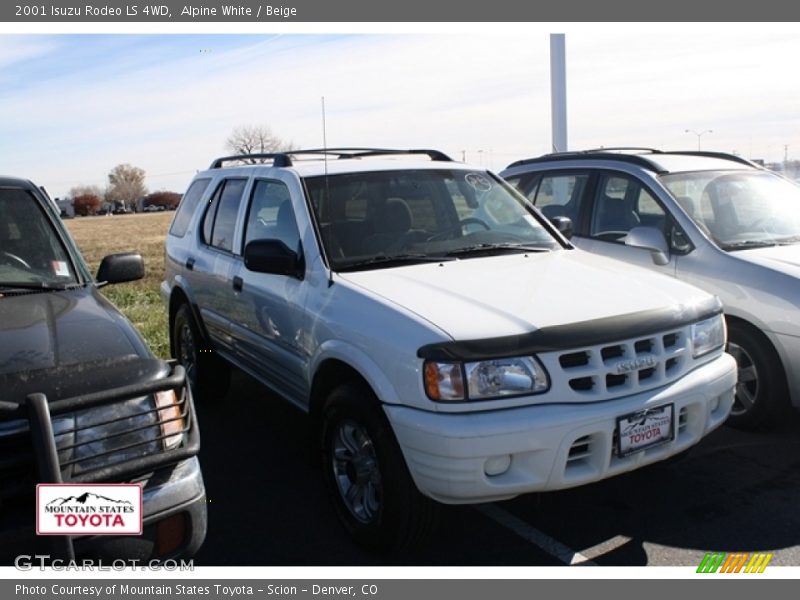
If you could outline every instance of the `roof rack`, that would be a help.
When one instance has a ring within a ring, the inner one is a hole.
[[[600,152],[621,152],[625,151],[655,154],[660,154],[664,153],[660,150],[648,147],[624,146],[617,147],[604,147],[589,149],[582,151],[587,153]]]
[[[288,167],[293,164],[287,153],[281,153],[253,153],[227,156],[218,158],[212,162],[209,169],[217,169],[222,167],[225,162],[245,162],[249,161],[254,165],[256,160],[262,161],[266,159],[272,159],[274,167]]]
[[[621,162],[625,162],[646,168],[647,169],[662,174],[666,172],[642,154],[625,154],[613,151],[623,149],[629,150],[634,148],[603,148],[598,149],[582,151],[560,152],[543,155],[539,157],[519,160],[507,166],[507,168],[544,162],[559,161],[565,161],[579,158],[610,159]],[[635,150],[645,150],[654,154],[663,154],[660,151],[651,149],[639,148]]]
[[[668,152],[669,154],[688,155],[725,159],[757,168],[762,169],[763,167],[747,159],[737,155],[729,153],[714,151],[701,151],[674,151]]]
[[[367,157],[395,155],[425,155],[434,161],[452,162],[452,159],[441,151],[430,149],[395,149],[375,148],[343,147],[337,148],[309,149],[286,151],[278,153],[260,153],[235,155],[218,158],[211,164],[210,169],[216,169],[221,168],[225,162],[241,162],[272,159],[274,167],[289,167],[293,165],[292,156],[315,155],[332,156],[338,159],[357,159]]]
[[[619,162],[624,162],[637,165],[660,174],[664,174],[668,172],[656,163],[657,156],[674,155],[696,156],[729,160],[756,168],[762,168],[755,163],[737,155],[722,152],[706,151],[664,151],[656,149],[643,147],[607,147],[587,150],[560,152],[543,155],[539,157],[519,160],[511,164],[506,168],[544,162],[569,160],[574,159],[612,159]],[[640,152],[637,154],[626,154],[622,151],[629,151]],[[648,158],[648,155],[653,155],[653,159]]]

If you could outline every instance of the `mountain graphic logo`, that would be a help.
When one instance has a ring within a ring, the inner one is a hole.
[[[71,496],[64,498],[56,498],[46,504],[47,507],[56,506],[107,506],[108,504],[133,506],[132,502],[125,500],[118,500],[90,492],[86,492],[78,496]]]

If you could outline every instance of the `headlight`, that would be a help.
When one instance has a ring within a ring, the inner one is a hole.
[[[183,439],[184,419],[181,410],[181,406],[173,389],[156,393],[155,398],[156,406],[162,410],[158,410],[161,429],[161,433],[164,437],[163,442],[165,449],[169,450],[179,445]]]
[[[145,396],[129,400],[96,406],[53,418],[53,427],[61,465],[71,465],[72,474],[77,475],[81,472],[135,459],[144,456],[161,452],[164,444],[158,438],[162,435],[151,396]]]
[[[431,399],[439,401],[482,400],[546,392],[549,387],[549,380],[545,370],[535,357],[515,357],[465,363],[425,362],[424,375],[426,392]]]
[[[726,342],[727,336],[725,321],[722,313],[696,323],[692,324],[691,328],[692,348],[692,354],[694,358],[700,357],[724,346]]]
[[[73,475],[151,455],[156,455],[179,446],[182,442],[185,425],[185,403],[181,402],[174,391],[170,390],[128,400],[95,406],[68,414],[53,417],[52,421],[60,462]]]

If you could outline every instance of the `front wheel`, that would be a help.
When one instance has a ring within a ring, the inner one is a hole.
[[[768,343],[752,332],[749,328],[738,323],[730,323],[729,328],[729,339],[727,351],[736,360],[738,375],[734,404],[727,424],[739,429],[752,430],[776,425],[787,411],[788,401],[784,376],[777,353]]]
[[[401,552],[419,543],[429,534],[435,519],[436,503],[425,497],[418,491],[409,473],[398,444],[377,399],[367,386],[358,382],[348,382],[334,389],[328,396],[322,417],[321,440],[321,454],[324,479],[338,517],[355,541],[369,550],[388,553]]]

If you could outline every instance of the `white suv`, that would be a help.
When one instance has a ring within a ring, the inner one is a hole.
[[[219,159],[195,177],[181,203],[168,236],[166,279],[161,288],[168,304],[173,354],[186,366],[198,398],[224,395],[227,364],[235,364],[308,413],[320,451],[323,473],[340,518],[358,541],[377,549],[398,549],[424,533],[436,503],[472,503],[505,499],[529,492],[561,489],[596,481],[682,453],[726,420],[733,402],[736,371],[734,359],[723,351],[726,333],[720,301],[695,287],[577,250],[506,183],[487,171],[453,162],[439,152],[426,150],[331,149]]]

